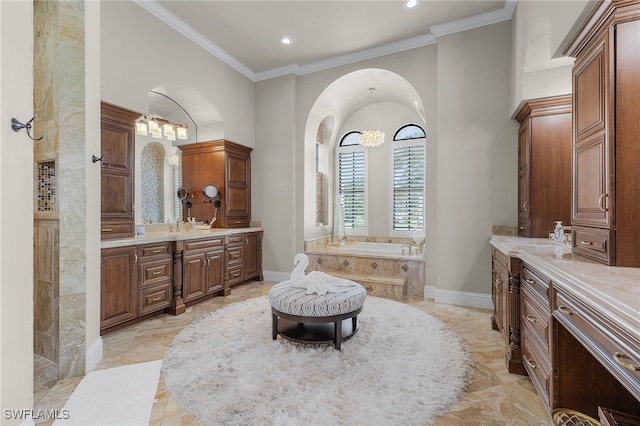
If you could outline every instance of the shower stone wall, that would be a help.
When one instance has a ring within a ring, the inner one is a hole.
[[[83,375],[85,367],[86,277],[85,265],[86,255],[86,208],[85,133],[85,52],[84,1],[34,1],[34,111],[37,115],[33,131],[35,137],[45,134],[42,140],[33,142],[35,165],[46,163],[55,171],[47,176],[36,176],[33,200],[36,204],[34,211],[34,351],[58,365],[58,378],[64,378]],[[48,202],[42,203],[43,196]]]

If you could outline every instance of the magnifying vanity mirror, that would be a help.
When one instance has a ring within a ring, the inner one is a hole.
[[[183,201],[187,199],[188,193],[187,188],[183,186],[181,186],[177,191],[177,196],[180,201]]]
[[[213,203],[216,208],[220,207],[221,203],[218,188],[212,184],[208,184],[202,189],[202,193],[207,201],[204,202],[209,202]]]

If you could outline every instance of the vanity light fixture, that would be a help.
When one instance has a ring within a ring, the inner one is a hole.
[[[164,130],[164,136],[170,141],[175,141],[176,139],[187,139],[187,124],[176,124],[157,116],[142,115],[136,122],[136,134],[138,135],[147,136],[148,134],[157,139],[162,138]]]

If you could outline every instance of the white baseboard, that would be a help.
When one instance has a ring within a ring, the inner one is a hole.
[[[85,356],[85,374],[87,374],[93,370],[97,364],[103,357],[103,342],[102,337],[98,337],[94,342],[87,350]]]
[[[280,282],[285,281],[290,279],[290,272],[267,271],[266,271],[267,270],[263,271],[263,276],[265,281],[276,282]]]
[[[490,294],[466,292],[460,291],[441,289],[436,288],[433,286],[425,286],[424,292],[425,296],[423,297],[433,299],[438,303],[457,305],[488,309],[494,309],[492,298]]]

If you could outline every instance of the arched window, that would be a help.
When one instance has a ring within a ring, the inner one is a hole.
[[[408,140],[426,138],[425,131],[419,126],[415,124],[406,124],[398,129],[395,134],[393,140],[395,141],[404,140]]]
[[[341,138],[339,146],[342,147],[351,146],[355,146],[359,145],[359,139],[362,132],[358,131],[351,131],[347,133]]]
[[[337,191],[344,211],[344,228],[346,233],[352,235],[365,235],[367,231],[366,202],[367,185],[366,172],[367,149],[359,144],[360,131],[352,131],[347,133],[340,139],[340,143],[337,149],[337,162],[336,166],[337,174]]]
[[[408,124],[399,128],[394,137],[392,148],[393,155],[392,176],[392,198],[391,202],[392,232],[399,233],[420,229],[424,229],[426,174],[426,135],[423,129],[415,124]]]

